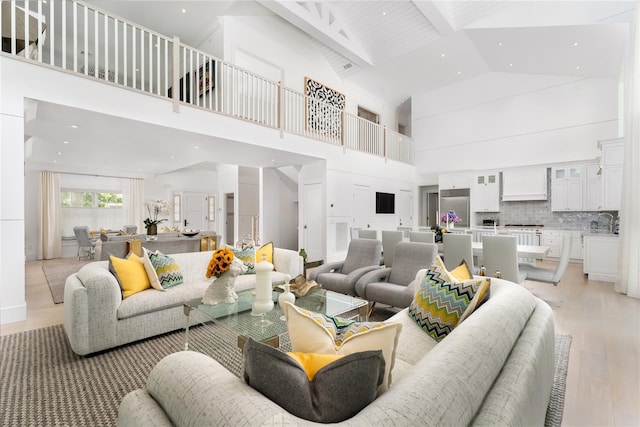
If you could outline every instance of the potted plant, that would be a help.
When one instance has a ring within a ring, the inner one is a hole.
[[[159,213],[166,213],[170,211],[171,207],[170,203],[164,200],[160,199],[153,199],[145,203],[149,216],[149,217],[144,219],[144,224],[147,231],[147,235],[152,236],[157,235],[157,225],[164,221],[167,221],[167,218],[158,219]]]

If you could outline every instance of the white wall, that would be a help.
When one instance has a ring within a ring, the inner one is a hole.
[[[276,16],[243,16],[239,17],[227,16],[224,19],[224,41],[225,49],[224,60],[235,64],[237,52],[242,56],[250,55],[267,63],[272,64],[285,70],[284,79],[285,86],[304,94],[304,78],[309,77],[345,95],[346,111],[356,115],[358,105],[380,115],[380,124],[397,131],[396,106],[388,104],[376,97],[370,95],[360,89],[345,82],[338,76],[325,58],[307,35]],[[250,69],[251,71],[265,75],[271,75],[271,70]]]
[[[598,155],[597,140],[617,137],[617,81],[609,79],[577,78],[499,73],[489,73],[473,79],[415,96],[412,101],[412,130],[416,146],[416,164],[430,167],[418,177],[418,185],[437,184],[437,173],[460,170],[488,169],[593,159]]]
[[[238,211],[238,189],[239,185],[238,180],[238,165],[233,165],[223,164],[217,166],[219,180],[218,193],[217,197],[218,201],[217,205],[219,230],[218,232],[222,237],[218,242],[219,247],[226,244],[233,245],[235,242],[226,235],[226,199],[225,194],[232,193],[235,195],[234,200],[235,206],[234,210],[235,214],[234,223],[234,234],[237,241],[238,237],[238,219],[237,215]]]
[[[6,81],[2,80],[1,84],[3,95],[0,99],[0,252],[0,324],[16,322],[26,319],[25,280],[25,271],[24,267],[25,257],[25,230],[24,163],[24,137],[23,98],[7,96],[7,92],[11,92]]]
[[[282,174],[277,169],[263,168],[262,189],[262,240],[262,244],[272,241],[276,247],[298,250],[298,191],[297,182]]]

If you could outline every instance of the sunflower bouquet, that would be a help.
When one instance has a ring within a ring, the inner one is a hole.
[[[209,262],[206,273],[206,278],[211,278],[212,276],[219,277],[223,273],[229,270],[233,261],[234,257],[234,253],[230,249],[226,248],[220,248],[214,252],[210,261]]]

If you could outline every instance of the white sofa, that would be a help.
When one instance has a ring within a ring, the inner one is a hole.
[[[493,279],[490,299],[438,344],[431,338],[407,315],[407,308],[391,318],[387,322],[401,322],[403,327],[398,344],[392,383],[389,389],[353,417],[341,423],[350,426],[392,425],[449,426],[543,426],[553,380],[555,333],[552,311],[548,305],[520,286],[503,280]],[[214,360],[202,354],[186,351],[171,354],[158,363],[151,372],[145,388],[133,391],[125,396],[119,408],[119,426],[161,425],[194,426],[217,425],[286,426],[314,424],[290,414],[236,377]]]
[[[80,355],[86,355],[185,327],[186,318],[183,312],[183,303],[189,300],[202,297],[210,283],[205,277],[205,272],[213,251],[174,254],[170,255],[179,265],[184,278],[184,283],[163,291],[148,289],[123,299],[120,287],[115,277],[108,269],[108,260],[89,263],[66,279],[64,294],[64,328],[73,351]],[[276,270],[272,274],[272,281],[283,281],[288,277],[294,277],[303,272],[302,259],[296,251],[279,248],[274,248],[273,264]],[[255,274],[246,274],[237,277],[235,290],[243,290],[255,287]]]

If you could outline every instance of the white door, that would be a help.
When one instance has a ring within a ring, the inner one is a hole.
[[[180,224],[181,228],[187,228],[197,230],[208,230],[207,217],[208,210],[207,201],[207,193],[191,192],[184,192],[182,196],[184,217],[182,224]]]
[[[356,228],[365,229],[370,228],[371,220],[371,212],[373,211],[372,202],[372,197],[369,186],[358,185],[354,185],[353,202],[353,216],[352,227]]]
[[[398,225],[404,227],[412,227],[412,201],[411,192],[406,190],[400,190],[398,193],[398,200],[396,212],[399,221]]]
[[[307,253],[307,262],[324,260],[323,248],[324,238],[323,240],[322,203],[322,188],[321,184],[305,184],[303,197],[304,205],[302,210],[303,214],[303,237],[303,247]]]

